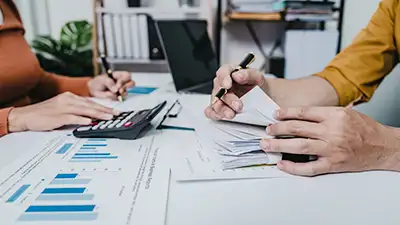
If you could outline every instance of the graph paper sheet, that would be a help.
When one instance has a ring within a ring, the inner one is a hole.
[[[2,215],[0,219],[0,224],[75,224],[95,225],[108,224],[156,224],[164,224],[170,173],[167,165],[163,160],[163,153],[157,143],[162,144],[156,139],[162,137],[155,135],[134,141],[126,141],[106,139],[77,139],[68,134],[62,133],[44,142],[40,140],[23,143],[18,147],[25,146],[26,150],[19,158],[10,163],[0,171],[0,211]]]

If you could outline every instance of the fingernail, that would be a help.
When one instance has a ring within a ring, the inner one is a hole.
[[[224,113],[224,114],[227,119],[231,119],[235,116],[233,114],[230,110],[226,110]]]
[[[271,126],[270,124],[268,127],[267,125],[266,132],[268,134],[270,134],[271,130],[270,126]]]
[[[278,119],[280,114],[280,110],[276,110],[273,115],[274,118],[277,119]]]
[[[233,105],[234,110],[239,111],[241,110],[241,103],[240,102],[236,100],[237,101],[233,101],[232,103],[232,107]]]
[[[119,115],[122,113],[114,109],[113,112],[113,114],[118,116]]]
[[[110,114],[105,114],[104,116],[104,120],[111,120],[114,116]]]
[[[268,141],[266,140],[262,140],[260,143],[260,147],[264,150],[266,151],[270,149],[270,145]]]

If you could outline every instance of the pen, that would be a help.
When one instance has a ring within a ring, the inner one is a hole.
[[[233,73],[237,72],[240,70],[248,68],[248,67],[255,59],[255,55],[252,53],[248,53],[247,55],[239,65],[239,66],[234,69],[230,74],[231,78],[233,74]],[[217,100],[222,98],[229,90],[222,88],[221,88],[217,93],[214,100],[212,104],[216,104],[215,103]],[[234,82],[233,79],[232,81]]]
[[[113,70],[110,69],[109,63],[108,63],[105,55],[103,54],[99,57],[101,57],[102,63],[107,75],[109,75],[107,76],[115,81],[113,82],[117,82],[117,81],[113,76]],[[117,92],[117,98],[119,102],[122,102],[123,101],[123,97],[122,96],[119,92],[119,89]]]

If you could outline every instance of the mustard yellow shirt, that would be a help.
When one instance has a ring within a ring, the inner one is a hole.
[[[367,27],[360,32],[352,43],[333,59],[333,61],[321,72],[316,75],[326,79],[336,90],[338,94],[341,106],[345,106],[356,101],[364,102],[369,100],[385,76],[389,74],[399,61],[400,49],[396,46],[400,46],[400,9],[399,0],[383,0],[367,26]],[[360,3],[360,10],[362,10],[362,3]],[[352,16],[356,17],[357,13]]]

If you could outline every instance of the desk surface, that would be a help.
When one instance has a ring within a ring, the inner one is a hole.
[[[387,172],[369,172],[363,173],[328,175],[313,178],[291,177],[272,179],[202,182],[189,182],[185,183],[175,182],[173,172],[169,190],[169,198],[167,206],[166,224],[181,225],[227,224],[231,225],[248,224],[279,224],[292,225],[306,224],[310,225],[331,224],[361,224],[365,225],[386,224],[399,224],[398,207],[400,200],[399,188],[400,184],[399,173]],[[21,155],[24,150],[19,148],[20,135],[17,139],[9,138],[4,141],[0,142],[1,153],[0,162],[3,165]],[[156,85],[157,81],[161,81],[162,85],[168,86],[172,83],[170,76],[163,74],[138,74],[134,76],[138,85]],[[175,153],[171,151],[171,157],[180,157]],[[41,136],[50,137],[52,133],[48,133]],[[0,214],[0,218],[5,216]]]

